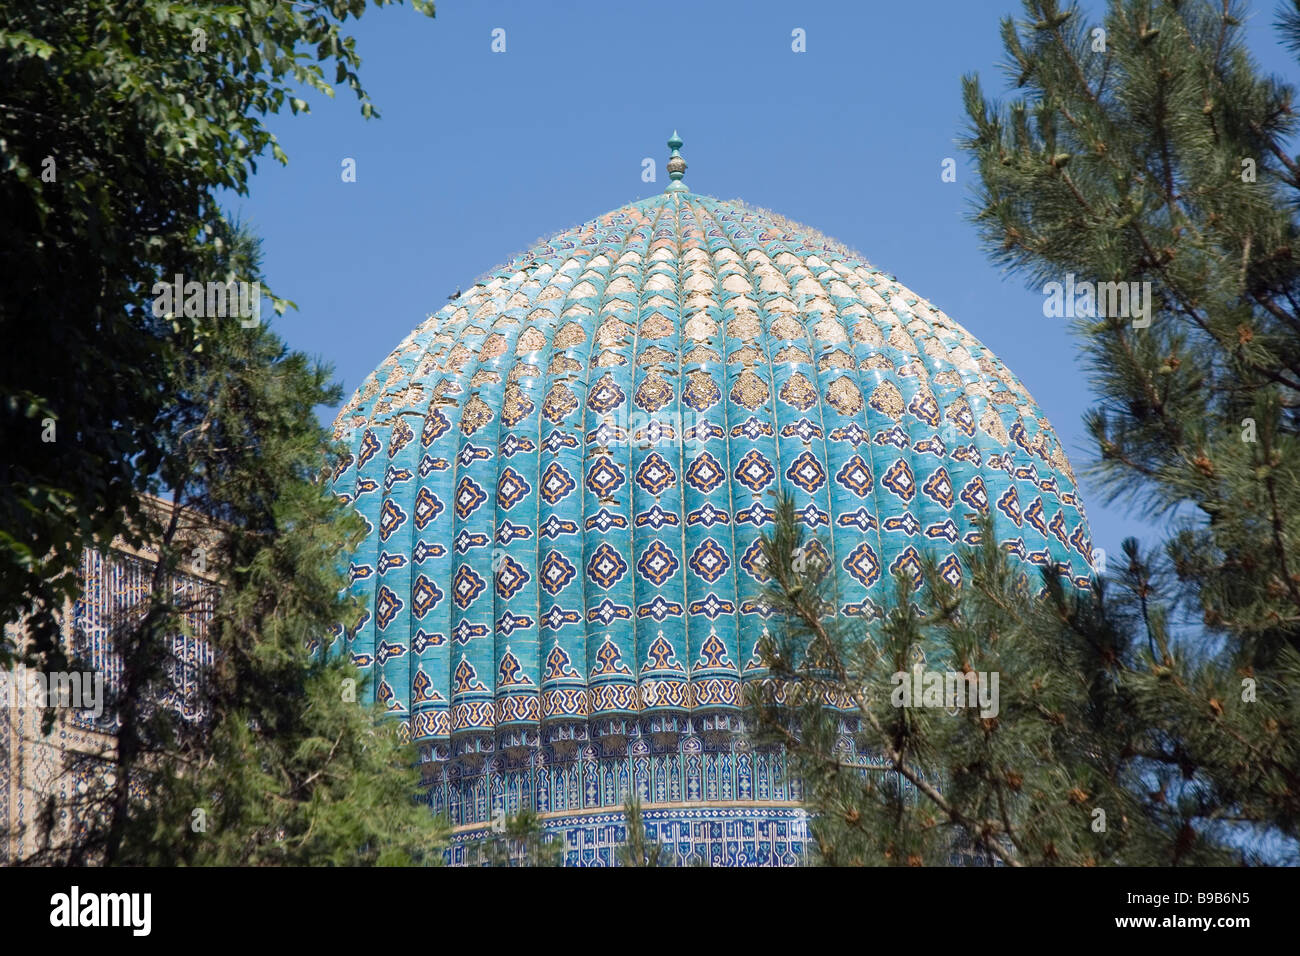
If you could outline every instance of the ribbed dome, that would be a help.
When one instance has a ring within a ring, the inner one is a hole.
[[[923,551],[938,553],[954,580],[962,574],[953,550],[971,530],[968,514],[992,510],[999,540],[1029,566],[1060,562],[1082,583],[1091,546],[1073,475],[1055,434],[1017,378],[970,334],[930,304],[834,241],[765,211],[686,192],[679,186],[542,242],[497,270],[417,328],[369,378],[337,418],[337,434],[353,449],[334,474],[335,487],[368,519],[370,533],[351,561],[351,585],[371,612],[346,642],[357,663],[376,670],[376,696],[422,740],[441,743],[477,731],[473,750],[536,745],[541,725],[609,718],[596,732],[627,736],[633,718],[734,712],[743,681],[760,673],[754,647],[763,630],[757,538],[770,524],[771,493],[780,487],[796,496],[808,525],[833,549],[838,605],[845,614],[872,614],[899,569],[915,574]]]
[[[1091,546],[1073,475],[1058,440],[1019,380],[972,336],[937,309],[844,247],[773,213],[689,193],[675,135],[668,190],[536,245],[454,300],[412,333],[369,378],[338,416],[337,434],[351,449],[334,473],[334,486],[367,520],[370,532],[351,560],[350,584],[368,611],[340,648],[374,675],[374,694],[421,744],[431,805],[459,825],[451,862],[461,861],[496,813],[532,809],[564,840],[566,864],[614,863],[624,795],[633,791],[647,808],[646,824],[676,859],[734,864],[799,862],[807,836],[799,790],[780,750],[753,749],[743,734],[742,685],[762,674],[755,647],[764,630],[758,538],[770,526],[774,491],[785,489],[833,554],[836,605],[844,615],[874,615],[891,589],[895,570],[918,577],[922,553],[933,552],[954,581],[963,573],[954,551],[972,533],[971,514],[991,512],[998,541],[1033,573],[1055,562],[1086,587]],[[856,747],[850,722],[841,745]]]

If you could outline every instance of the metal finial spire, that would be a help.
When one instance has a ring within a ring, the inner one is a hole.
[[[677,132],[675,131],[667,142],[671,152],[667,165],[667,169],[670,177],[670,184],[665,191],[672,192],[686,192],[687,188],[681,181],[688,165],[681,156],[679,151],[683,143]]]

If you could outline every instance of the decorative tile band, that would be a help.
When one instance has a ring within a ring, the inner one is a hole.
[[[808,817],[800,807],[774,805],[643,808],[641,814],[647,843],[662,845],[661,865],[754,866],[797,866],[805,862],[808,846]],[[620,848],[627,843],[627,823],[621,811],[599,813],[545,818],[542,823],[543,831],[561,842],[561,861],[564,866],[620,866]],[[464,865],[475,860],[474,847],[492,837],[490,826],[456,833],[446,859],[453,865]]]

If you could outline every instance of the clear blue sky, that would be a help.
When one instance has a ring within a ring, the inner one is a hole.
[[[312,94],[310,116],[276,117],[271,124],[291,159],[287,168],[265,159],[246,196],[230,203],[264,238],[265,272],[278,293],[299,305],[276,325],[289,344],[332,363],[349,396],[410,330],[445,303],[448,295],[538,239],[663,189],[668,134],[680,131],[692,191],[764,206],[846,243],[959,321],[1016,371],[1054,425],[1078,472],[1093,458],[1080,418],[1093,401],[1065,321],[1042,317],[1043,296],[991,264],[967,221],[973,173],[954,141],[963,133],[960,76],[978,70],[988,93],[1004,94],[999,19],[1021,11],[1017,0],[786,2],[462,2],[443,0],[433,21],[406,7],[369,11],[353,28],[363,60],[361,75],[383,118],[363,121],[351,92],[340,88],[334,101]],[[1115,556],[1125,535],[1150,535],[1142,516],[1104,505],[1082,480],[1096,546]],[[1254,3],[1247,38],[1262,67],[1295,80],[1300,71],[1273,35],[1274,3]],[[958,183],[940,182],[943,158],[958,160]],[[345,184],[340,175],[345,156],[356,160],[357,182]],[[641,181],[644,157],[657,160],[658,183]],[[806,53],[791,52],[793,29],[806,31]],[[490,50],[495,28],[505,29],[505,53]]]

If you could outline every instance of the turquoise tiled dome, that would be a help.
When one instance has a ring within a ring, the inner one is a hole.
[[[338,416],[337,433],[352,449],[334,474],[334,486],[366,518],[370,532],[351,560],[350,580],[369,612],[345,643],[359,666],[373,671],[373,692],[424,747],[433,802],[470,833],[499,810],[531,806],[567,835],[570,862],[608,861],[596,814],[621,807],[626,790],[637,789],[663,839],[701,819],[723,835],[696,852],[728,862],[781,862],[800,851],[796,784],[783,780],[781,755],[751,752],[739,731],[741,684],[762,673],[754,648],[763,630],[757,538],[771,520],[772,491],[785,489],[833,552],[837,603],[844,614],[871,615],[899,569],[915,576],[922,552],[934,552],[955,580],[962,573],[953,551],[971,530],[968,514],[991,511],[999,540],[1027,566],[1060,563],[1084,584],[1090,547],[1083,507],[1060,442],[1018,379],[959,324],[843,246],[772,213],[687,192],[674,149],[673,182],[665,193],[615,210],[517,256],[422,324],[376,370]]]

